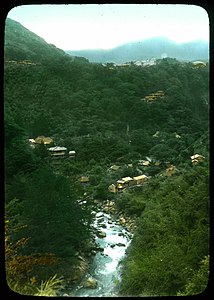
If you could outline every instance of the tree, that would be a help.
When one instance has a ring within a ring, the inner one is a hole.
[[[22,172],[29,172],[37,168],[37,163],[39,163],[39,159],[34,155],[33,151],[30,147],[27,140],[25,130],[16,124],[12,116],[6,113],[5,116],[5,125],[4,129],[5,135],[5,166],[6,164],[5,174],[7,179],[12,178],[16,174]]]
[[[41,253],[52,252],[63,258],[71,258],[89,233],[89,226],[90,222],[89,215],[81,209],[70,189],[68,180],[65,176],[55,175],[47,166],[38,170],[26,181],[25,190],[25,196],[19,201],[22,208],[20,212],[20,219],[23,224],[27,224],[27,227],[22,232],[23,235],[30,238],[27,249],[24,250],[28,253]]]

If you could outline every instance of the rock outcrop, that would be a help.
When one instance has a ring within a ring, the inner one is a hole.
[[[83,286],[86,288],[92,288],[93,289],[97,287],[97,280],[92,277],[90,277],[84,282]]]

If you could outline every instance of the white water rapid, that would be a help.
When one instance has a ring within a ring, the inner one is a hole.
[[[84,277],[79,285],[71,292],[70,296],[79,297],[113,297],[117,296],[117,292],[118,284],[120,281],[120,266],[119,262],[124,256],[127,248],[132,238],[132,234],[130,233],[122,226],[109,214],[99,211],[101,212],[96,213],[95,219],[94,226],[101,234],[97,234],[96,239],[96,243],[99,247],[103,248],[103,251],[98,251],[94,257],[88,272]],[[85,282],[91,277],[95,283],[96,287],[85,287]]]

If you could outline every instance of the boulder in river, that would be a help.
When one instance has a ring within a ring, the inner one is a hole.
[[[118,235],[119,236],[124,236],[124,233],[123,232],[119,232]]]
[[[97,219],[97,224],[101,223],[105,221],[104,217],[99,217],[98,221]]]
[[[99,218],[103,216],[103,212],[97,212],[96,215],[97,218]]]
[[[102,238],[106,237],[106,233],[103,231],[98,231],[97,233],[97,237]]]
[[[120,247],[125,247],[126,245],[122,243],[117,243],[116,245]]]
[[[90,277],[84,282],[83,286],[86,288],[92,288],[93,289],[97,287],[97,280],[92,277]]]
[[[106,224],[100,224],[98,225],[102,228],[106,228],[107,227]]]

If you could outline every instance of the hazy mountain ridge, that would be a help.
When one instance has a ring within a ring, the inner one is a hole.
[[[107,50],[96,49],[88,50],[70,50],[64,51],[51,44],[48,44],[45,40],[29,30],[17,21],[8,18],[6,19],[5,34],[5,60],[12,60],[10,59],[41,61],[43,57],[69,56],[84,57],[91,62],[104,63],[108,62],[121,63],[130,61],[143,60],[154,58],[162,58],[166,56],[186,61],[197,60],[209,60],[209,47],[208,42],[199,40],[187,43],[179,44],[163,37],[155,38],[124,44],[115,48]]]
[[[69,50],[65,53],[76,56],[82,56],[86,58],[92,62],[98,62],[103,63],[110,62],[121,63],[129,61],[142,60],[150,59],[154,57],[155,58],[159,59],[166,56],[186,61],[197,60],[209,60],[209,47],[208,42],[200,40],[195,41],[186,43],[179,44],[172,41],[163,37],[159,37],[125,44],[112,49],[106,50],[101,50],[97,49],[93,50]]]

